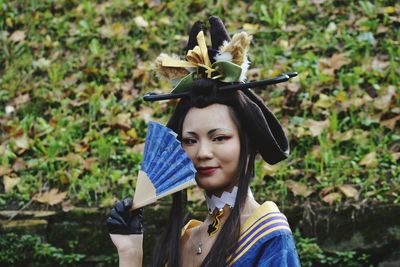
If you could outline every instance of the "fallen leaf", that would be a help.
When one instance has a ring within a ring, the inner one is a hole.
[[[147,124],[152,118],[153,113],[154,115],[154,110],[152,108],[142,105],[141,104],[140,109],[137,113],[137,116],[141,119],[145,121]]]
[[[94,158],[88,158],[83,161],[85,171],[86,170],[91,170],[93,165],[93,164],[97,163],[97,160]]]
[[[129,136],[134,139],[137,139],[138,136],[136,130],[133,128],[131,129],[130,130],[126,132],[128,136]]]
[[[336,70],[340,69],[343,65],[346,65],[352,62],[351,61],[349,58],[348,59],[344,53],[339,53],[341,54],[334,54],[331,58],[331,64],[332,68]]]
[[[78,80],[78,76],[76,75],[71,75],[67,77],[61,82],[65,87],[73,86],[72,85],[76,84],[76,83]]]
[[[324,94],[320,94],[319,97],[318,101],[313,105],[316,107],[318,107],[326,109],[330,107],[335,103],[335,99],[332,97],[328,96]]]
[[[124,25],[118,22],[110,25],[103,25],[103,26],[99,28],[99,31],[102,36],[102,37],[106,38],[121,37],[127,35],[129,31],[128,29],[124,27]]]
[[[344,102],[348,98],[346,92],[344,91],[340,91],[336,96],[336,100],[340,102]]]
[[[292,83],[288,83],[287,86],[288,90],[295,93],[299,91],[300,87],[301,87],[300,82],[290,82]]]
[[[326,32],[331,33],[335,32],[337,30],[337,26],[335,22],[331,21],[328,25],[327,29],[326,27]]]
[[[24,94],[20,95],[13,100],[13,104],[18,107],[28,102],[29,100],[30,102],[30,98],[29,94]]]
[[[0,165],[0,176],[6,175],[10,173],[11,173],[12,169],[5,165]]]
[[[68,212],[75,209],[76,207],[72,204],[70,200],[68,200],[63,202],[62,203],[62,209],[64,212]]]
[[[81,142],[74,145],[74,151],[77,153],[81,153],[86,152],[89,148],[89,144],[85,142],[81,141]]]
[[[304,123],[304,125],[308,128],[310,132],[312,137],[319,136],[322,132],[323,130],[328,128],[329,124],[329,122],[328,120],[322,121],[316,121],[312,119],[307,119]]]
[[[320,191],[320,195],[321,197],[326,195],[331,192],[331,191],[335,189],[335,187],[331,186],[329,186],[324,188]]]
[[[133,151],[137,153],[143,153],[144,151],[145,143],[142,143],[138,144],[133,147]]]
[[[134,21],[137,26],[141,28],[146,28],[150,25],[149,24],[142,16],[138,16],[134,18]]]
[[[28,136],[24,134],[22,135],[21,135],[15,138],[14,140],[17,147],[23,150],[25,150],[29,148],[29,145],[30,141],[28,137],[26,137]]]
[[[396,8],[392,6],[386,6],[388,7],[381,8],[381,12],[387,14],[392,14],[396,13]]]
[[[119,178],[117,183],[120,184],[127,184],[131,179],[131,177],[124,175],[120,178]]]
[[[352,185],[349,184],[339,185],[338,187],[343,194],[348,198],[357,198],[358,196],[358,190]]]
[[[5,193],[7,193],[9,192],[19,183],[20,179],[20,178],[11,177],[6,175],[3,178],[4,189]]]
[[[24,31],[16,30],[18,31],[13,32],[9,38],[11,41],[16,42],[20,42],[24,40],[25,40],[26,35]]]
[[[392,158],[396,161],[399,160],[400,156],[400,152],[393,152],[395,153],[391,153]]]
[[[340,193],[332,192],[334,193],[330,193],[323,197],[322,200],[330,205],[331,205],[335,202],[340,201],[340,200],[342,196]]]
[[[379,25],[377,29],[376,33],[380,34],[381,33],[386,33],[389,29],[390,28],[383,26],[385,25]]]
[[[349,130],[343,133],[339,132],[337,132],[333,135],[333,139],[335,140],[342,141],[346,141],[350,140],[353,136],[353,130]]]
[[[118,23],[113,23],[112,26],[113,32],[115,37],[116,36],[120,37],[126,35],[129,31],[130,30],[126,29],[122,23],[116,22]]]
[[[67,194],[67,192],[59,192],[59,190],[55,188],[54,188],[49,191],[41,193],[39,193],[33,196],[33,200],[38,202],[40,203],[47,204],[52,206],[60,203],[66,198]]]
[[[376,152],[374,151],[365,155],[361,160],[359,164],[363,166],[370,167],[376,167],[378,163],[376,156]]]
[[[127,130],[131,128],[131,113],[121,113],[116,116],[113,117],[110,123],[110,125],[116,126],[121,128]]]
[[[15,172],[26,169],[26,162],[21,158],[17,158],[14,163],[12,167]],[[0,175],[1,177],[1,173]]]
[[[148,72],[148,66],[145,62],[141,61],[140,62],[139,61],[133,71],[133,76],[135,80],[136,81],[140,81],[142,82],[147,80]]]
[[[381,96],[376,98],[373,103],[374,107],[381,110],[385,110],[389,109],[392,97],[394,96],[396,91],[394,86],[389,86],[385,94]]]
[[[72,153],[68,153],[65,157],[57,158],[60,160],[68,162],[71,165],[80,165],[83,160],[82,156],[81,156],[78,154]]]
[[[33,67],[41,69],[46,69],[50,67],[51,63],[51,61],[47,59],[43,58],[41,58],[37,60],[32,62]]]
[[[272,175],[277,171],[279,167],[276,165],[271,165],[265,162],[264,161],[263,168],[263,176]]]
[[[354,132],[353,138],[356,143],[360,145],[365,145],[369,143],[370,141],[370,132],[361,130],[362,129],[357,129]]]
[[[252,34],[257,33],[258,29],[261,27],[259,26],[261,25],[257,24],[244,23],[243,26],[243,30],[244,30],[249,33]]]
[[[351,63],[351,60],[347,58],[345,54],[343,53],[339,53],[341,54],[335,54],[330,58],[321,58],[319,61],[318,67],[320,71],[321,71],[325,74],[332,76],[334,75],[334,71],[339,69],[344,65]]]
[[[321,158],[321,150],[319,145],[315,145],[312,147],[311,154],[314,158],[319,159]]]
[[[303,197],[306,197],[310,195],[313,191],[308,188],[308,186],[302,183],[294,181],[289,179],[286,182],[287,187],[292,191],[295,196],[299,195]]]
[[[394,130],[395,126],[397,121],[400,120],[400,115],[398,115],[394,117],[393,118],[381,121],[380,124],[392,130]]]
[[[390,64],[389,60],[383,61],[385,60],[380,60],[379,58],[375,57],[372,61],[371,65],[372,69],[376,70],[383,73]]]

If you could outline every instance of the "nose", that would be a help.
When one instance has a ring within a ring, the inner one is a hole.
[[[200,160],[205,159],[209,159],[213,157],[212,149],[209,143],[205,141],[199,143],[198,149],[196,157]]]

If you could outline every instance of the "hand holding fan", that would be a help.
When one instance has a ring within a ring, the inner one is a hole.
[[[136,209],[152,203],[161,198],[196,184],[195,179],[196,170],[192,162],[182,147],[180,142],[176,137],[178,135],[164,125],[150,121],[146,138],[143,158],[136,185],[132,208]]]

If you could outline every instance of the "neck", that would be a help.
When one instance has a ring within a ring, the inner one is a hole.
[[[225,207],[229,208],[233,208],[234,207],[237,194],[238,188],[239,187],[235,186],[229,191],[224,191],[217,195],[214,194],[209,192],[205,192],[205,197],[208,209],[209,214],[213,214],[217,211],[224,209]]]
[[[221,195],[225,192],[232,192],[232,191],[236,186],[237,188],[237,184],[233,184],[228,186],[223,189],[213,190],[204,190],[205,197],[207,195],[209,197],[213,196],[221,197]]]

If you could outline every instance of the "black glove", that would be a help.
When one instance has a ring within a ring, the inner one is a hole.
[[[132,205],[132,198],[127,198],[122,201],[118,201],[115,205],[113,209],[111,210],[110,215],[107,220],[107,224],[109,232],[109,234],[119,234],[123,235],[138,234],[143,234],[142,223],[142,208],[130,212]]]

